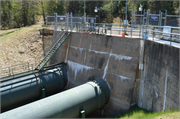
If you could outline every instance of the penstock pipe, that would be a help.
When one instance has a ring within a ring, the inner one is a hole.
[[[22,105],[32,102],[37,100],[60,92],[64,90],[68,83],[68,71],[66,67],[65,66],[61,66],[59,67],[53,68],[39,72],[36,72],[28,75],[24,75],[11,80],[5,81],[0,83],[1,99],[1,108],[2,112],[6,111],[10,109],[15,108]]]
[[[28,119],[51,118],[68,118],[83,117],[86,115],[98,110],[104,109],[108,102],[109,102],[110,96],[110,89],[107,84],[103,79],[96,79],[96,80],[88,82],[82,85],[76,87],[57,94],[48,97],[28,104],[9,111],[0,114],[1,119],[7,119],[15,117],[19,119],[24,119],[24,118]]]

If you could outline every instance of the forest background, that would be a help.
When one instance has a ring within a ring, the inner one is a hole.
[[[54,13],[58,13],[58,15],[63,15],[66,13],[73,13],[73,16],[83,16],[84,14],[84,1],[82,0],[78,1],[78,0],[69,1],[71,0],[7,0],[1,0],[0,5],[1,19],[0,21],[1,25],[1,29],[6,29],[17,28],[34,24],[37,20],[39,16],[43,16],[44,22],[45,25],[46,23],[46,15],[54,15]],[[86,1],[86,5],[85,9],[86,15],[89,15],[89,17],[94,17],[99,14],[94,12],[95,7],[101,8],[100,9],[100,22],[109,23],[114,23],[121,22],[123,18],[123,14],[125,17],[126,9],[126,1],[124,0],[115,1],[111,0],[101,1],[88,1],[90,0]],[[127,18],[129,20],[131,20],[131,11],[128,10],[133,8],[134,14],[138,14],[142,13],[138,10],[141,3],[144,10],[145,9],[146,11],[150,10],[152,14],[158,14],[160,9],[164,14],[166,9],[167,10],[167,14],[175,15],[179,15],[180,9],[179,1],[158,1],[154,0],[142,1],[138,1],[128,0],[127,9],[128,7]]]

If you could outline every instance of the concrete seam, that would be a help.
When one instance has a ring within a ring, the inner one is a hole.
[[[179,94],[179,92],[177,92],[171,88],[169,87],[166,88],[169,89],[173,91],[174,92]],[[147,84],[148,84],[154,85],[153,84],[150,82],[147,83],[146,81],[143,81]],[[160,91],[157,87],[156,88]],[[161,82],[160,82],[161,84],[163,83]],[[159,83],[158,80],[157,82]],[[156,86],[154,86],[154,87],[155,87]]]
[[[166,98],[167,98],[173,102],[174,103],[180,106],[180,104],[178,104],[171,99],[170,97],[166,96]],[[163,93],[161,94],[165,94],[156,87],[154,85],[153,88],[156,88],[158,92]],[[147,86],[150,84],[146,82],[144,83],[148,85]],[[152,85],[152,84],[151,83],[151,85]]]
[[[66,53],[65,63],[67,63],[68,59],[69,50],[71,38],[72,38],[72,35],[70,34],[69,42],[68,43],[68,47]]]

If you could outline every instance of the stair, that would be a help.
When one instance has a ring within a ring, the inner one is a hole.
[[[49,61],[53,56],[56,52],[62,45],[66,40],[69,36],[70,34],[71,33],[65,32],[59,39],[58,41],[57,39],[57,41],[47,54],[45,56],[39,64],[37,65],[36,69],[42,70]]]

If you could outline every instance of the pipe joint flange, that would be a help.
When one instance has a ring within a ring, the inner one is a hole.
[[[56,68],[59,72],[61,74],[62,80],[62,89],[60,91],[64,89],[65,88],[63,88],[65,84],[64,80],[63,73],[61,69],[62,68]]]
[[[103,100],[103,105],[102,109],[104,109],[106,105],[107,100],[106,102],[106,96],[102,87],[96,80],[91,81],[98,85],[101,90],[103,94],[104,102]]]

